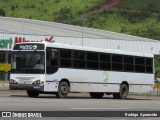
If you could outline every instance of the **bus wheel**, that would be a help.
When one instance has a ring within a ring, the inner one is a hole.
[[[104,93],[102,93],[90,92],[91,99],[92,98],[98,98],[99,99],[103,97],[104,95]]]
[[[61,82],[58,87],[58,92],[56,93],[56,97],[59,98],[66,98],[69,92],[69,86],[67,82]]]
[[[35,91],[27,90],[27,93],[29,97],[37,97],[39,94],[39,92]]]
[[[129,90],[128,86],[126,84],[122,84],[120,88],[120,92],[118,93],[113,93],[113,97],[116,99],[123,99],[127,98],[127,97]]]

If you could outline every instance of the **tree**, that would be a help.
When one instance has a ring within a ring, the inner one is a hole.
[[[154,58],[155,68],[155,73],[157,73],[157,76],[160,77],[160,55],[156,55],[154,56],[155,60]]]

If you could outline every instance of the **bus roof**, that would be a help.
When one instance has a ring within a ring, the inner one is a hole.
[[[20,44],[44,44],[46,48],[47,47],[63,48],[68,49],[81,50],[95,52],[111,53],[118,54],[128,55],[135,56],[151,57],[153,57],[153,54],[148,54],[133,52],[125,51],[110,49],[96,48],[83,46],[79,46],[67,44],[56,43],[42,42],[26,42],[22,43],[17,43]]]

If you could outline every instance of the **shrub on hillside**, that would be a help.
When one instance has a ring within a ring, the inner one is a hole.
[[[156,55],[154,56],[155,60],[154,58],[155,68],[155,73],[157,73],[157,75],[160,79],[160,55]]]
[[[53,2],[57,3],[61,1],[60,0],[56,0]]]
[[[133,14],[129,14],[128,17],[128,21],[132,23],[136,23],[141,22],[147,18],[149,17],[149,13],[131,13]]]
[[[157,17],[157,21],[160,21],[160,12]]]
[[[127,28],[124,26],[122,26],[120,32],[123,33],[127,32]]]
[[[123,11],[119,11],[118,14],[120,17],[124,17],[126,19],[131,23],[137,23],[141,22],[147,18],[150,17],[150,14],[146,12],[131,12]]]
[[[15,7],[13,6],[11,6],[11,10],[15,10]]]
[[[56,14],[53,15],[56,16],[54,20],[56,20],[58,22],[63,22],[63,23],[67,21],[65,20],[72,19],[73,18],[73,14],[71,12],[71,8],[63,7],[65,8],[61,8]],[[55,13],[55,12],[54,11],[54,13]]]
[[[0,8],[0,16],[6,16],[6,14],[4,10]]]

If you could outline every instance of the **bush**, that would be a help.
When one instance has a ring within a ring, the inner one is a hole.
[[[156,5],[150,4],[148,8],[148,11],[153,12],[157,12],[158,14],[159,10],[157,9],[158,8],[154,6]]]
[[[53,2],[58,3],[60,2],[60,0],[56,0]]]
[[[159,39],[160,41],[160,36],[159,32],[160,34],[160,29],[157,27],[153,25],[146,27],[143,29],[135,29],[129,30],[130,34],[137,36],[139,36],[153,39],[157,39],[158,40]]]
[[[122,26],[121,29],[121,31],[119,32],[123,33],[127,32],[127,28],[124,26]]]
[[[36,5],[32,4],[33,5],[25,5],[24,8],[27,9],[32,9],[36,8]]]
[[[157,17],[157,20],[160,21],[160,12]]]
[[[83,11],[78,11],[77,15],[82,15],[83,13]]]
[[[71,12],[71,9],[69,8],[63,7],[65,8],[60,8],[62,9],[58,12],[61,14],[66,14]]]
[[[160,55],[156,55],[154,56],[155,60],[154,58],[155,62],[154,60],[155,66],[155,73],[157,73],[157,76],[160,77]]]
[[[6,14],[4,10],[0,8],[0,16],[6,16]]]
[[[65,8],[61,8],[58,12],[54,12],[54,17],[55,15],[57,16],[53,19],[56,20],[58,22],[65,22],[66,24],[66,20],[71,19],[73,18],[73,14],[71,12],[71,8],[63,7]]]
[[[15,7],[13,6],[11,6],[11,10],[15,10]]]
[[[113,14],[114,12],[115,11],[109,10],[104,9],[103,12],[103,14]]]
[[[29,16],[28,19],[32,19],[32,16]]]
[[[14,6],[17,8],[18,8],[18,5]]]
[[[129,14],[128,17],[128,21],[132,23],[137,23],[142,21],[149,17],[149,13],[131,13],[133,14]]]
[[[119,16],[126,18],[126,20],[127,18],[130,23],[136,23],[141,22],[147,18],[151,16],[150,15],[149,13],[141,12],[132,12],[132,13],[125,11],[120,11],[118,12]]]

